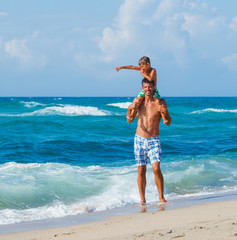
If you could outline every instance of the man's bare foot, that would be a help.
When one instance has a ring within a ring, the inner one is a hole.
[[[160,201],[162,203],[166,203],[167,201],[163,198],[161,198]]]
[[[140,205],[146,205],[146,200],[144,200],[140,202]]]

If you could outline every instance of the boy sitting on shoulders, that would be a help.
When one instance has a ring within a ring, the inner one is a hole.
[[[155,89],[153,95],[155,101],[159,103],[160,96],[157,87],[157,78],[156,69],[151,67],[149,57],[143,56],[145,57],[140,58],[139,62],[138,63],[139,67],[131,65],[123,66],[114,68],[117,70],[115,71],[120,71],[118,70],[122,69],[139,70],[143,77],[144,78],[148,79],[150,81],[154,81],[155,85]],[[144,99],[145,95],[143,89],[134,100],[133,102],[136,108],[137,109],[140,105]]]

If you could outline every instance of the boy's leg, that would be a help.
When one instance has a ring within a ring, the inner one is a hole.
[[[157,88],[155,88],[153,96],[155,101],[156,102],[160,104],[160,95]]]
[[[155,97],[154,96],[155,103],[156,101],[159,105],[160,103],[160,99]]]
[[[133,101],[133,103],[136,109],[138,109],[143,101],[144,99],[144,97],[136,97]]]

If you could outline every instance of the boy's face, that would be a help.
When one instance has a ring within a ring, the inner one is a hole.
[[[140,65],[142,70],[146,71],[150,69],[150,64],[148,63],[146,64],[142,64]]]

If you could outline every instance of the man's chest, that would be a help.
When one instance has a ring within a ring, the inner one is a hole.
[[[144,119],[150,120],[155,119],[159,119],[161,115],[160,114],[157,110],[156,106],[154,105],[156,104],[151,104],[147,106],[144,103],[139,110],[137,116],[139,119],[143,119],[146,120]]]

